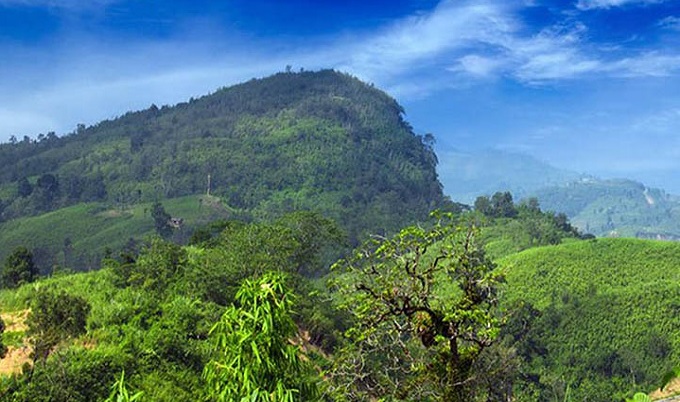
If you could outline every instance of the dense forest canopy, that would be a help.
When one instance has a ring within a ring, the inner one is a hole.
[[[219,90],[212,94],[174,106],[152,107],[87,127],[79,126],[74,133],[59,137],[52,133],[0,145],[0,220],[7,222],[41,214],[86,202],[95,203],[97,212],[81,218],[82,222],[108,209],[127,213],[144,204],[144,211],[152,211],[151,203],[191,195],[203,194],[218,197],[206,203],[221,211],[221,217],[248,219],[271,219],[295,210],[314,210],[339,221],[355,245],[368,234],[394,232],[405,224],[424,218],[430,210],[446,203],[436,171],[437,159],[433,150],[433,136],[417,136],[405,120],[402,107],[387,94],[348,75],[330,70],[315,72],[281,73]],[[42,254],[63,255],[63,243],[68,238],[77,247],[81,239],[75,229],[50,244],[31,244],[48,249]],[[0,256],[6,256],[11,250],[0,250]],[[14,226],[2,225],[7,231]]]

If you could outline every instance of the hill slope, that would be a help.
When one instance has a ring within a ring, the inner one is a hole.
[[[676,364],[680,356],[680,316],[678,312],[680,296],[680,244],[636,239],[597,239],[532,249],[502,259],[498,262],[506,270],[508,287],[505,300],[507,304],[524,303],[524,313],[517,315],[515,324],[528,328],[526,337],[515,346],[524,360],[527,380],[523,384],[525,393],[532,389],[559,389],[563,394],[569,387],[573,400],[619,400],[636,385],[639,390],[651,391],[669,368]]]
[[[219,90],[213,94],[172,107],[152,107],[88,127],[61,138],[49,134],[11,144],[0,145],[0,211],[5,221],[40,214],[83,202],[97,202],[108,208],[125,210],[138,204],[209,192],[221,198],[226,210],[254,219],[268,219],[297,209],[314,209],[341,222],[354,242],[369,232],[394,230],[421,217],[444,200],[435,170],[436,160],[430,142],[414,134],[402,117],[402,108],[388,95],[347,75],[327,70],[318,72],[284,73]],[[1,259],[8,250],[0,250]],[[3,232],[11,227],[4,223]]]
[[[680,240],[680,199],[659,189],[649,188],[640,183],[629,180],[603,180],[588,178],[564,185],[545,188],[534,193],[543,208],[566,213],[574,225],[586,232],[601,236],[618,236]]]

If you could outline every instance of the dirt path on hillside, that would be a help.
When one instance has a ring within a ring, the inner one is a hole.
[[[662,392],[659,388],[653,392],[649,394],[650,398],[654,401],[663,402],[680,401],[680,396],[677,395],[680,393],[680,378],[676,378],[669,383]]]
[[[15,373],[19,373],[24,363],[30,362],[30,348],[26,346],[9,346],[6,356],[2,359],[0,359],[0,376],[9,375]],[[25,322],[29,312],[29,309],[15,312],[0,314],[0,316],[5,324],[6,325],[5,332],[23,332],[27,330]]]
[[[0,359],[0,376],[9,375],[15,373],[20,373],[23,365],[31,360],[29,356],[30,352],[30,348],[26,346],[22,346],[20,347],[10,347],[6,356],[2,359]]]

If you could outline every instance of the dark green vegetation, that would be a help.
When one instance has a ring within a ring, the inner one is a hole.
[[[662,190],[646,187],[640,183],[628,180],[611,180],[584,179],[565,185],[542,189],[534,193],[544,207],[551,210],[564,212],[569,216],[574,225],[589,233],[599,236],[630,237],[676,240],[680,239],[680,198],[667,194]]]
[[[402,117],[403,109],[388,95],[347,75],[328,70],[318,72],[282,73],[263,79],[249,81],[173,107],[152,107],[88,127],[80,126],[74,133],[60,138],[52,133],[0,146],[0,228],[0,259],[20,245],[30,248],[43,273],[58,265],[78,269],[96,267],[106,248],[122,249],[131,236],[137,240],[154,231],[153,204],[160,201],[171,216],[185,219],[183,224],[187,232],[218,217],[263,220],[272,219],[295,210],[315,210],[340,222],[355,245],[369,233],[396,231],[405,224],[425,217],[429,211],[444,201],[435,170],[437,160],[432,150],[432,138],[416,136]],[[192,208],[174,209],[178,196],[184,198]],[[166,228],[164,235],[170,238],[170,230]]]

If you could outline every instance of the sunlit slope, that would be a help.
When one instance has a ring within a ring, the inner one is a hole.
[[[662,287],[677,283],[680,290],[680,243],[637,239],[594,239],[554,246],[531,249],[502,259],[498,263],[507,270],[507,280],[510,288],[508,296],[512,299],[522,298],[538,306],[545,306],[555,299],[567,294],[573,297],[590,297],[609,294],[636,294],[644,287]]]
[[[542,386],[570,385],[575,400],[579,400],[579,392],[589,395],[601,395],[604,400],[611,400],[617,392],[635,387],[645,390],[653,389],[665,372],[680,361],[680,243],[632,239],[596,239],[528,250],[504,258],[498,262],[507,273],[507,290],[504,299],[508,306],[533,305],[535,312],[528,319],[528,336],[516,346]]]
[[[106,249],[115,250],[121,249],[132,239],[140,240],[146,236],[154,234],[154,222],[150,212],[153,203],[141,203],[125,209],[109,208],[99,203],[86,203],[64,208],[41,215],[32,217],[20,218],[0,224],[0,255],[8,255],[16,246],[25,246],[32,249],[43,271],[48,271],[50,267],[58,266],[71,268],[75,266],[82,267],[98,267],[99,261]],[[217,201],[208,203],[205,196],[187,196],[178,198],[165,200],[163,204],[166,210],[171,216],[183,219],[183,227],[175,230],[175,236],[188,235],[192,228],[218,218],[227,218],[232,215]],[[217,200],[211,196],[210,201]]]

